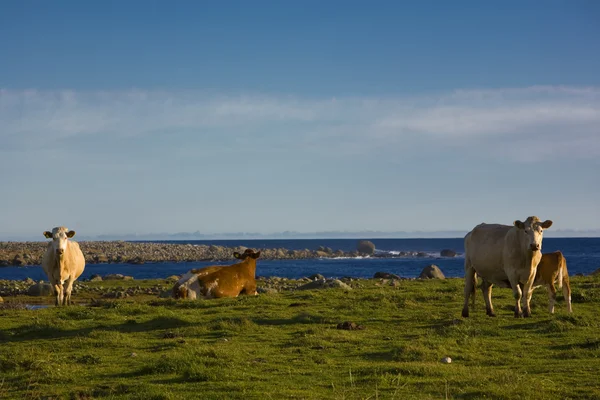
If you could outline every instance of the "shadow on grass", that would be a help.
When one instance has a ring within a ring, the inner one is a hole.
[[[600,340],[592,340],[588,338],[583,342],[560,345],[550,347],[554,350],[570,350],[576,348],[588,350],[596,350],[600,349]]]
[[[279,318],[275,319],[253,319],[253,322],[259,325],[265,325],[278,326],[285,325],[308,324],[334,324],[334,321],[327,317],[319,315],[304,313],[302,313],[288,319]]]
[[[511,325],[504,326],[504,329],[511,330],[521,330],[528,331],[526,330],[538,331],[542,331],[544,332],[548,330],[548,327],[552,320],[546,319],[539,321],[534,321],[527,323],[522,323]]]
[[[375,361],[395,361],[395,351],[393,350],[389,350],[387,351],[377,352],[365,353],[360,356],[368,360]]]
[[[168,329],[184,327],[191,325],[189,322],[176,318],[166,317],[158,317],[149,321],[140,323],[133,323],[129,321],[119,325],[106,325],[100,324],[93,327],[78,329],[67,330],[56,326],[42,326],[35,324],[25,325],[10,331],[0,331],[0,337],[5,342],[18,342],[43,339],[47,339],[64,338],[82,336],[88,336],[91,332],[100,330],[109,331],[114,331],[122,333],[136,333],[164,329]]]

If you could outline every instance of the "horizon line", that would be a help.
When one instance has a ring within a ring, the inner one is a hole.
[[[246,232],[204,233],[199,232],[153,233],[140,233],[81,235],[75,240],[82,241],[165,241],[218,240],[291,240],[323,239],[325,240],[348,239],[366,240],[371,239],[454,239],[463,238],[470,230],[413,231],[385,231],[366,230],[362,231],[329,231],[307,232],[288,231],[268,233]],[[600,229],[559,229],[552,231],[548,231],[545,236],[555,238],[595,238],[600,237]],[[0,234],[0,241],[5,242],[34,241],[44,241],[44,239],[28,235],[18,235],[12,236]]]

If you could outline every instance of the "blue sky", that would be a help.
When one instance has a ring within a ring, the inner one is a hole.
[[[593,1],[509,1],[498,3],[476,1],[362,2],[354,1],[154,2],[3,1],[0,5],[0,172],[3,186],[0,211],[0,240],[33,237],[52,226],[65,225],[85,235],[199,231],[203,233],[300,231],[425,231],[468,230],[482,221],[504,223],[534,215],[556,222],[552,229],[600,230],[600,3]]]

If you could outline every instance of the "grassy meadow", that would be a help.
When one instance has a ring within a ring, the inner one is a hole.
[[[540,288],[534,294],[532,319],[513,319],[511,290],[494,288],[493,298],[498,318],[487,318],[480,290],[470,319],[461,318],[463,279],[397,281],[395,286],[380,280],[359,280],[352,282],[353,290],[330,289],[291,291],[248,297],[202,301],[172,300],[143,295],[120,299],[102,299],[90,305],[60,308],[20,309],[9,305],[32,300],[25,297],[5,298],[5,305],[0,310],[0,399],[445,399],[600,399],[600,277],[573,277],[573,315],[568,315],[560,294],[555,315],[548,314],[546,289]],[[126,282],[85,282],[86,287],[114,285],[155,286],[166,281],[134,281]],[[337,329],[337,324],[348,320],[365,328],[358,330]],[[74,294],[74,301],[89,300],[94,292]],[[451,357],[452,364],[441,363],[442,357]]]

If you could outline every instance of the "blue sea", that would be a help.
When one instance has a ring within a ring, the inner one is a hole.
[[[371,278],[378,271],[388,272],[409,278],[417,277],[426,265],[435,264],[442,270],[446,277],[463,277],[464,246],[462,237],[447,239],[370,239],[380,253],[396,254],[401,251],[427,253],[428,257],[385,257],[289,260],[258,260],[256,276],[274,276],[292,278],[299,278],[318,273],[328,277],[344,277]],[[543,242],[543,252],[562,251],[567,260],[569,275],[588,274],[600,268],[600,238],[545,238]],[[136,279],[153,279],[182,274],[191,269],[215,264],[215,262],[186,262],[182,263],[148,263],[141,265],[119,264],[88,264],[80,279],[86,279],[95,274],[105,275],[112,273],[119,273],[132,276]],[[244,246],[256,249],[267,248],[283,248],[296,250],[307,249],[316,250],[320,245],[337,250],[351,251],[356,249],[357,239],[286,239],[284,240],[213,240],[191,241],[155,241],[155,242],[199,245],[203,244],[225,246]],[[0,267],[0,279],[21,280],[28,277],[36,280],[47,279],[40,266],[30,266],[26,267]],[[451,249],[458,253],[457,257],[449,258],[439,257],[442,249]]]

